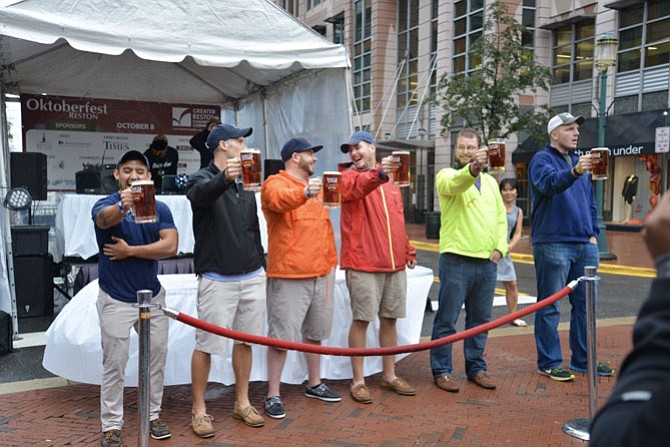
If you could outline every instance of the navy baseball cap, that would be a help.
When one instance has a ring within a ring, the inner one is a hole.
[[[234,138],[245,137],[245,138],[252,134],[253,131],[251,127],[247,128],[239,128],[231,124],[219,124],[212,128],[207,139],[207,145],[210,150],[215,150],[221,140],[228,140]]]
[[[293,137],[286,142],[281,149],[281,153],[282,161],[286,162],[290,158],[293,153],[297,153],[311,150],[316,153],[324,147],[321,145],[314,145],[305,138],[303,137]]]
[[[130,161],[135,160],[142,162],[149,169],[149,163],[147,157],[142,153],[136,150],[129,150],[122,154],[118,159],[116,167],[117,169],[123,164]]]
[[[340,145],[342,153],[349,153],[349,145],[357,145],[359,142],[364,141],[370,144],[376,145],[377,144],[373,136],[369,133],[365,131],[357,131],[352,134],[347,142]]]

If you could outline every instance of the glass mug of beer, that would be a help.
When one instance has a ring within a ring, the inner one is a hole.
[[[592,163],[591,173],[593,180],[607,180],[608,176],[609,154],[609,148],[605,147],[597,147],[599,148],[594,148],[590,151],[590,155]]]
[[[260,149],[251,149],[247,148],[240,151],[240,157],[244,190],[251,191],[260,191],[261,187],[261,171]]]
[[[488,148],[489,168],[491,172],[500,173],[505,172],[505,142],[499,139],[495,139],[488,142]]]
[[[410,151],[393,151],[391,155],[394,166],[394,171],[393,175],[394,179],[394,184],[401,187],[410,187]]]
[[[341,203],[341,173],[336,171],[324,171],[322,180],[323,188],[323,205],[327,208],[333,208],[340,207]]]
[[[132,181],[131,188],[133,195],[133,206],[132,210],[135,223],[152,223],[157,221],[156,214],[155,189],[153,180],[147,180]]]

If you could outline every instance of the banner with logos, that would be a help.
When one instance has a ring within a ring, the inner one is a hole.
[[[198,170],[200,165],[200,154],[190,146],[189,141],[194,135],[203,130],[212,116],[220,117],[221,107],[215,105],[162,103],[22,94],[21,99],[24,150],[28,152],[41,152],[47,155],[47,186],[50,191],[75,191],[75,173],[86,168],[92,169],[108,164],[115,165],[119,156],[127,150],[134,149],[143,152],[149,147],[155,135],[162,134],[167,137],[169,145],[177,149],[179,156],[178,173],[192,173]]]

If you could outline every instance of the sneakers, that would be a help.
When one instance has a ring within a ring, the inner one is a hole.
[[[602,376],[610,376],[614,375],[615,370],[608,365],[604,363],[597,363],[596,370],[597,375]],[[585,373],[588,371],[587,368],[581,368],[574,365],[570,363],[569,367],[571,370],[583,373]]]
[[[368,404],[372,403],[372,398],[370,392],[368,388],[365,384],[358,384],[350,388],[350,393],[354,401],[359,403]]]
[[[212,424],[213,418],[212,416],[206,414],[197,418],[192,414],[192,429],[195,434],[202,438],[208,438],[214,436],[214,429]]]
[[[478,371],[473,377],[469,379],[476,384],[481,387],[488,390],[495,390],[496,386],[492,379],[488,375],[485,371]]]
[[[571,381],[576,377],[571,373],[559,365],[559,366],[553,368],[547,369],[539,369],[538,373],[545,376],[557,381]]]
[[[407,396],[412,396],[416,395],[416,390],[403,379],[398,377],[392,382],[387,382],[386,380],[382,379],[379,386],[383,389],[395,392],[400,395]]]
[[[264,409],[266,414],[272,418],[276,419],[280,419],[285,417],[285,411],[280,396],[272,396],[266,398],[264,402]]]
[[[439,388],[446,391],[455,393],[459,391],[459,387],[453,380],[450,374],[446,373],[439,376],[434,379],[435,385]]]
[[[254,407],[250,405],[244,409],[241,409],[236,403],[233,409],[233,418],[241,420],[248,426],[253,427],[260,427],[264,425],[264,421],[262,417],[259,413]]]
[[[167,425],[160,420],[161,419],[157,419],[150,422],[150,433],[152,438],[157,440],[171,438],[171,433]]]
[[[121,431],[119,430],[113,429],[103,433],[101,444],[101,447],[122,447],[121,438]]]
[[[304,394],[307,397],[319,399],[323,401],[330,402],[336,402],[341,401],[341,396],[335,392],[329,389],[324,383],[320,383],[320,384],[314,387],[306,386]]]

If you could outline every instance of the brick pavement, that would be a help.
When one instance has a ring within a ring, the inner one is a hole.
[[[251,429],[231,417],[234,395],[233,388],[210,383],[207,395],[209,411],[215,418],[216,436],[207,440],[198,439],[190,432],[190,386],[175,386],[166,388],[162,418],[170,425],[173,435],[171,439],[162,441],[151,440],[151,445],[167,447],[216,446],[220,447],[269,445],[294,446],[328,445],[349,447],[366,446],[394,447],[398,446],[582,446],[587,444],[562,433],[562,426],[568,419],[588,417],[587,376],[578,373],[575,382],[559,383],[539,375],[535,370],[534,340],[530,329],[507,328],[493,331],[488,343],[486,356],[490,373],[499,386],[495,391],[488,391],[464,380],[461,341],[454,346],[455,376],[461,383],[461,391],[455,394],[443,392],[432,385],[427,352],[416,353],[398,363],[398,373],[418,388],[418,396],[404,397],[379,389],[380,373],[367,379],[375,401],[369,405],[356,404],[348,397],[346,380],[330,383],[345,396],[341,403],[325,403],[304,397],[300,386],[283,385],[283,396],[288,416],[282,420],[266,419],[266,427]],[[69,386],[6,394],[0,400],[0,445],[8,447],[41,446],[82,446],[99,445],[98,386],[77,384]],[[618,325],[598,328],[599,359],[606,360],[618,368],[630,346],[631,325]],[[125,394],[126,410],[125,440],[128,446],[137,445],[136,389],[128,389]],[[598,388],[601,404],[611,391],[615,378],[600,378]],[[250,393],[251,400],[260,408],[266,384],[252,383]],[[567,331],[560,331],[566,359]]]

